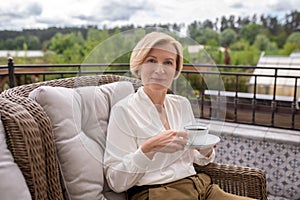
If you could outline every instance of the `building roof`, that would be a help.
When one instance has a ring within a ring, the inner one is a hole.
[[[293,57],[300,58],[300,51],[297,51],[292,53],[291,52],[290,57]]]
[[[229,97],[233,98],[237,96],[239,98],[249,99],[253,99],[254,98],[254,94],[252,93],[238,92],[226,91],[208,90],[203,91],[205,92],[204,95],[216,96],[220,95],[221,96]],[[279,101],[288,102],[292,102],[294,101],[294,97],[287,96],[283,96],[277,95],[276,97],[275,95],[275,100]],[[273,95],[263,94],[256,94],[256,99],[261,100],[267,100],[272,101],[273,99]],[[300,98],[298,98],[297,101],[300,102]]]
[[[292,77],[296,76],[300,76],[300,52],[297,52],[293,53],[289,56],[265,56],[262,54],[257,64],[258,67],[264,67],[262,68],[258,68],[254,70],[253,74],[260,75],[275,75],[275,69],[269,69],[272,68],[284,68],[282,69],[278,69],[278,71],[277,75],[282,76],[291,76],[291,78],[287,78],[289,77],[283,78],[277,78],[277,85],[288,86],[295,86],[295,78],[292,78]],[[275,81],[275,77],[257,77],[257,85],[273,85]],[[249,84],[252,85],[254,84],[255,78],[253,75],[250,79]],[[300,86],[300,80],[298,79],[297,85]],[[299,70],[294,70],[297,69]]]
[[[204,49],[204,45],[189,45],[188,48],[188,52],[191,53],[198,53],[199,51]]]
[[[20,50],[0,50],[0,57],[10,57],[8,56],[17,57],[42,57],[44,56],[44,52],[43,51],[35,50],[26,50],[28,51]]]

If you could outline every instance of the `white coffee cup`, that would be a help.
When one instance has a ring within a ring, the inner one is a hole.
[[[185,127],[184,128],[185,130],[188,134],[188,140],[187,144],[188,146],[193,145],[205,145],[207,140],[208,128],[206,126],[198,125],[190,125]]]

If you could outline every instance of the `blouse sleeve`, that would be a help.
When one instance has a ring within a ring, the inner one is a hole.
[[[209,164],[209,163],[214,161],[215,157],[215,151],[213,148],[213,151],[210,157],[206,157],[199,152],[198,150],[194,150],[194,163],[198,164],[199,165],[205,165]],[[186,118],[189,119],[187,123],[190,124],[190,123],[195,124],[196,122],[191,105],[188,100],[186,100],[185,105],[185,110],[187,111],[187,115]]]
[[[131,125],[130,126],[131,122],[125,110],[117,106],[112,109],[108,127],[107,132],[107,136],[105,152],[104,159],[104,170],[107,181],[112,190],[116,192],[121,192],[125,191],[136,184],[140,178],[144,175],[148,165],[151,161],[141,150],[141,149],[137,147],[136,138],[133,133],[130,129]]]

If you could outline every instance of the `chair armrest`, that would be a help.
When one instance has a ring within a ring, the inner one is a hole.
[[[223,190],[229,193],[244,196],[250,197],[258,199],[267,200],[266,181],[265,174],[262,170],[255,168],[243,167],[239,166],[229,165],[215,163],[211,163],[205,166],[201,166],[194,164],[195,170],[199,173],[204,173],[210,176],[212,180],[212,183],[219,185]]]
[[[26,183],[33,199],[39,199],[44,200],[47,196],[47,191],[46,189],[47,185],[45,173],[45,163],[42,157],[43,151],[39,133],[36,122],[26,109],[25,109],[20,105],[3,98],[0,98],[0,115],[6,135],[6,141],[8,148],[11,152],[14,158],[14,160],[20,169],[26,181]]]
[[[59,174],[59,170],[57,162],[53,137],[50,133],[52,129],[49,128],[50,120],[47,124],[45,116],[44,117],[40,112],[42,108],[35,102],[25,97],[15,96],[11,96],[10,99],[0,97],[0,115],[5,131],[8,148],[11,152],[25,179],[30,192],[33,199],[37,199],[41,200],[48,199],[56,199],[58,200],[63,199]],[[42,126],[50,132],[40,132]]]

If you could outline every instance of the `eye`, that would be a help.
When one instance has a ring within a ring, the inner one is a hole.
[[[164,64],[167,65],[173,66],[173,62],[169,60],[167,61],[165,61]]]
[[[148,58],[146,61],[146,63],[156,63],[157,61],[153,58]]]

